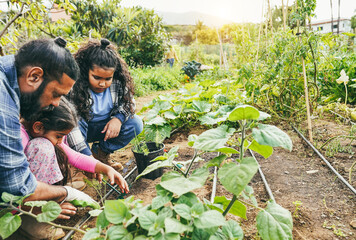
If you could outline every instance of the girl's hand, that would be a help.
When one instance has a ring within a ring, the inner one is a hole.
[[[127,183],[125,179],[123,178],[121,174],[114,169],[112,167],[108,166],[108,172],[106,174],[110,180],[110,184],[113,185],[114,185],[115,182],[120,188],[123,193],[127,193],[129,192],[129,188]]]
[[[117,118],[113,117],[105,126],[102,132],[101,133],[107,132],[106,133],[104,138],[104,142],[105,141],[109,139],[114,138],[118,136],[120,132],[122,124],[120,120]]]
[[[98,174],[102,173],[108,176],[111,185],[113,185],[116,183],[120,188],[123,193],[128,193],[129,191],[129,189],[128,185],[126,181],[119,172],[118,172],[113,168],[112,167],[101,162],[97,162],[95,169],[96,174]]]

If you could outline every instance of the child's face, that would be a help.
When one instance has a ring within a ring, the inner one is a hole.
[[[70,129],[68,130],[58,131],[50,130],[43,134],[41,137],[47,138],[53,145],[58,145],[62,143],[63,139],[64,136],[68,134],[72,130]]]
[[[116,68],[106,68],[98,67],[97,65],[93,65],[93,69],[89,69],[89,86],[91,90],[97,93],[101,93],[111,86],[115,69]]]

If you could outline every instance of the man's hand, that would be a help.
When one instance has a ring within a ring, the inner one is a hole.
[[[102,133],[106,132],[104,139],[104,141],[108,140],[109,139],[114,138],[118,136],[120,132],[122,124],[120,120],[118,118],[114,117],[105,125],[105,126],[102,132]]]

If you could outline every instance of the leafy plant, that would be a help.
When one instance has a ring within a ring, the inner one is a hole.
[[[192,80],[194,80],[196,76],[196,75],[200,73],[200,69],[201,63],[197,62],[193,60],[193,61],[183,63],[185,64],[182,68],[181,70]]]

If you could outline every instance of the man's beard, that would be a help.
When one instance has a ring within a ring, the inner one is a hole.
[[[34,121],[36,116],[37,116],[38,112],[45,109],[53,109],[53,106],[48,106],[44,108],[41,108],[41,105],[40,98],[43,93],[45,88],[47,84],[43,82],[35,92],[29,93],[21,93],[20,102],[20,113],[21,117],[25,119],[27,121]]]

